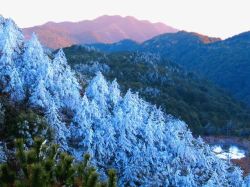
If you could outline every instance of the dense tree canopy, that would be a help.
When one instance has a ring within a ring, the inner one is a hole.
[[[64,49],[70,64],[78,73],[83,85],[95,76],[96,71],[100,71],[111,81],[116,78],[121,87],[122,94],[125,94],[128,89],[139,92],[139,95],[148,101],[159,106],[166,112],[185,121],[196,135],[224,135],[226,130],[227,135],[250,136],[249,122],[250,124],[250,110],[245,106],[234,99],[224,91],[218,88],[211,83],[183,70],[183,69],[172,63],[163,59],[158,55],[150,53],[142,53],[124,52],[108,54],[104,54],[95,50],[79,46],[73,46]]]
[[[90,187],[97,183],[97,174],[86,171],[80,163],[80,172],[74,169],[73,157],[63,154],[55,159],[55,146],[47,147],[43,150],[44,141],[34,138],[40,135],[47,141],[57,143],[61,150],[65,151],[74,157],[76,161],[82,160],[83,153],[89,153],[91,157],[90,164],[96,167],[102,181],[109,175],[109,186],[115,186],[115,176],[112,171],[107,175],[106,171],[112,168],[116,169],[119,186],[244,186],[245,182],[240,169],[229,162],[217,158],[208,145],[204,143],[202,139],[193,137],[185,122],[166,114],[162,110],[140,98],[138,94],[129,90],[122,96],[117,81],[108,82],[101,72],[97,72],[95,77],[89,83],[84,92],[69,65],[62,50],[58,51],[56,55],[47,56],[35,35],[27,42],[22,41],[22,45],[17,45],[21,37],[14,37],[13,51],[21,51],[17,56],[17,60],[13,60],[11,64],[19,74],[21,83],[13,86],[14,90],[19,89],[19,84],[26,95],[17,100],[12,98],[12,89],[5,90],[9,85],[5,84],[5,80],[0,80],[3,86],[1,90],[1,97],[7,100],[1,108],[4,118],[2,123],[0,151],[3,149],[6,156],[12,152],[16,153],[17,168],[13,168],[8,162],[1,167],[1,183],[18,185],[22,182],[28,186],[40,185],[44,182],[55,184],[71,186],[74,182],[86,183]],[[23,138],[23,142],[19,140],[14,150],[14,137]],[[12,115],[24,111],[24,116],[11,118]],[[9,32],[14,32],[17,28],[13,25]],[[10,81],[17,77],[9,77]]]

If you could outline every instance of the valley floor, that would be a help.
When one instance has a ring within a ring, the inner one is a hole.
[[[247,151],[246,153],[246,157],[245,157],[241,159],[236,159],[232,160],[232,162],[240,166],[244,172],[244,175],[246,175],[250,173],[250,139],[244,138],[235,137],[225,136],[206,136],[202,138],[206,141],[205,142],[211,145],[220,144],[235,145],[243,148]]]

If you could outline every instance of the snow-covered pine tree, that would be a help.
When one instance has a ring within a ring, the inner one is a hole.
[[[24,38],[22,33],[21,31],[14,22],[13,20],[3,18],[0,14],[0,51],[2,51],[6,43],[8,43],[11,49],[15,51],[17,53],[16,55],[20,54],[23,43]]]
[[[115,144],[111,144],[115,149],[113,159],[108,161],[109,165],[117,169],[119,176],[119,185],[141,186],[156,186],[160,184],[166,186],[181,186],[185,185],[190,186],[200,186],[205,185],[209,182],[220,186],[226,184],[233,184],[236,178],[239,182],[235,185],[239,187],[242,183],[241,175],[234,166],[219,159],[212,153],[210,148],[200,139],[193,138],[185,123],[165,114],[160,110],[139,98],[138,94],[134,94],[129,90],[125,96],[120,98],[118,102],[111,107],[107,98],[104,93],[109,86],[102,75],[98,74],[91,82],[87,90],[92,111],[92,125],[94,140],[93,148],[96,165],[101,169],[106,167],[105,163],[101,159],[101,155],[109,154],[111,147],[106,147],[109,149],[103,149],[105,145],[100,132],[104,133],[102,130],[109,132],[112,128],[116,131],[112,134]],[[99,110],[107,111],[104,116]],[[111,122],[105,120],[110,116]],[[104,98],[106,101],[99,101]],[[217,179],[215,176],[221,176]],[[99,105],[96,103],[103,103]]]
[[[93,137],[93,141],[91,147],[93,151],[94,159],[99,166],[103,167],[104,170],[108,168],[111,164],[110,160],[112,160],[114,153],[116,144],[115,137],[115,132],[114,127],[112,123],[112,108],[110,107],[114,105],[113,98],[109,96],[109,90],[114,89],[115,92],[115,88],[111,87],[115,85],[109,85],[103,76],[99,71],[95,77],[86,89],[86,95],[90,101],[90,109],[92,121]],[[119,95],[119,90],[118,93]],[[119,96],[114,96],[117,97]]]
[[[9,94],[12,100],[15,101],[19,101],[23,100],[25,96],[23,88],[23,85],[18,72],[14,64],[13,65],[12,55],[8,52],[3,51],[3,53],[0,59],[0,92]]]
[[[55,104],[54,102],[50,102],[45,115],[47,119],[48,123],[52,130],[53,130],[56,143],[60,145],[62,149],[64,149],[66,152],[69,148],[68,147],[67,138],[69,134],[68,130],[67,129],[65,123],[62,122],[59,115],[58,114],[58,109]]]
[[[56,55],[52,62],[44,52],[42,47],[35,35],[24,45],[24,49],[19,48],[22,44],[22,36],[13,23],[0,18],[0,35],[4,37],[0,39],[0,64],[2,68],[9,66],[7,73],[1,69],[0,75],[4,77],[5,73],[13,78],[12,88],[19,88],[15,85],[23,85],[28,94],[31,107],[39,107],[44,112],[50,127],[54,130],[55,140],[63,148],[79,158],[79,154],[86,150],[92,154],[94,164],[102,171],[107,168],[114,168],[118,171],[119,186],[240,186],[244,186],[248,180],[244,183],[241,171],[233,165],[217,158],[212,152],[209,146],[204,143],[200,138],[194,138],[184,122],[165,114],[159,109],[144,101],[140,97],[129,90],[123,98],[115,81],[110,85],[99,71],[86,90],[86,96],[82,98],[79,91],[80,87],[74,74],[67,64],[65,56],[61,49]],[[62,117],[63,110],[74,112],[72,119],[68,116],[67,120],[71,120],[68,127]],[[9,89],[10,94],[21,96],[15,89]],[[7,88],[9,82],[3,81],[5,88]],[[12,73],[15,67],[17,73]],[[9,31],[4,34],[4,30]]]
[[[50,86],[50,90],[59,108],[60,107],[64,107],[73,110],[75,109],[80,101],[80,94],[79,89],[80,91],[80,86],[73,72],[68,64],[64,53],[62,49],[60,49],[55,56],[55,57],[52,62],[52,75],[50,81],[49,79]]]
[[[24,48],[24,52],[22,55],[22,61],[19,68],[20,69],[24,85],[29,94],[32,94],[34,87],[42,80],[46,81],[47,75],[48,77],[50,59],[45,55],[42,47],[36,35],[34,33],[31,38],[28,42],[25,43]]]
[[[86,94],[88,98],[95,100],[96,103],[96,105],[97,103],[101,110],[102,108],[102,112],[106,112],[107,108],[108,97],[109,93],[109,88],[107,83],[104,77],[101,73],[102,72],[97,72],[96,76],[93,79],[88,86],[86,90]]]
[[[113,80],[109,87],[109,92],[108,97],[109,95],[109,101],[110,107],[114,107],[120,100],[121,99],[121,95],[120,91],[119,86],[116,79],[114,80]]]
[[[72,151],[74,155],[78,158],[81,158],[82,154],[84,151],[90,153],[88,154],[93,154],[91,148],[93,140],[92,118],[90,104],[87,97],[85,95],[79,105],[73,118],[69,128],[70,132],[69,143],[72,147]]]
[[[1,54],[0,61],[0,92],[6,93],[10,94],[12,100],[17,101],[21,101],[24,97],[24,92],[22,83],[20,79],[20,76],[16,68],[15,60],[16,62],[20,52],[20,48],[22,44],[23,40],[23,36],[21,32],[17,27],[14,22],[10,19],[4,19],[1,15],[0,17],[0,56]]]
[[[44,80],[40,80],[37,85],[34,85],[33,91],[29,99],[30,100],[30,104],[35,107],[39,107],[43,109],[47,109],[49,108],[49,104],[53,102],[52,99],[52,97],[46,87],[46,84]]]

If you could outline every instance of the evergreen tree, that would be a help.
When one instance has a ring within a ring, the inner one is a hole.
[[[51,79],[47,81],[51,84],[49,88],[55,100],[58,107],[66,107],[72,110],[74,110],[80,101],[80,94],[79,89],[80,91],[80,86],[74,74],[67,63],[67,61],[64,53],[62,49],[60,49],[55,56],[55,57],[52,62],[52,72]]]
[[[90,156],[86,154],[82,162],[74,162],[74,160],[71,156],[66,153],[58,151],[58,145],[51,145],[46,143],[43,139],[39,138],[35,138],[33,146],[27,150],[24,149],[24,143],[22,139],[18,139],[16,142],[16,146],[15,165],[13,163],[9,162],[0,165],[0,186],[24,186],[31,187],[36,186],[40,187],[53,186],[65,186],[88,187],[96,187],[100,186],[109,187],[116,187],[116,175],[114,171],[109,171],[109,177],[107,182],[100,181],[98,174],[96,171],[96,169],[89,164]]]
[[[31,38],[24,46],[24,52],[22,55],[22,61],[19,66],[24,84],[26,89],[30,94],[34,91],[34,87],[42,80],[46,81],[48,74],[50,60],[49,59],[44,53],[43,49],[35,34],[33,34]]]
[[[101,73],[102,72],[97,72],[96,76],[95,76],[88,86],[86,90],[86,94],[88,98],[95,100],[95,101],[102,111],[102,112],[106,112],[107,108],[108,96],[109,92],[109,88],[107,83],[104,77]]]
[[[49,104],[53,102],[52,99],[52,98],[46,87],[44,80],[40,80],[37,85],[35,85],[31,95],[29,99],[30,100],[30,104],[36,107],[41,107],[43,109],[47,109],[49,108]]]
[[[109,87],[109,100],[111,107],[114,107],[121,99],[121,95],[118,83],[117,83],[116,79],[114,80],[113,80]]]
[[[76,150],[78,150],[79,154],[81,155],[84,150],[89,153],[92,154],[91,147],[93,140],[93,135],[92,120],[90,104],[87,97],[85,96],[84,96],[81,103],[79,104],[71,124],[70,127],[70,134],[71,132],[70,139],[70,143],[72,147]],[[78,154],[73,150],[75,153],[73,154]]]
[[[12,101],[24,99],[24,91],[30,104],[28,107],[37,110],[46,117],[49,127],[54,131],[54,139],[61,149],[70,152],[79,161],[83,152],[89,152],[92,157],[91,163],[97,168],[101,178],[110,177],[107,183],[101,184],[98,180],[98,175],[95,168],[87,167],[90,156],[86,156],[84,161],[79,166],[72,157],[64,153],[58,153],[56,146],[49,147],[40,139],[36,139],[34,145],[30,150],[26,150],[22,140],[17,141],[16,153],[17,167],[7,163],[1,166],[0,175],[0,185],[19,186],[23,184],[30,186],[36,185],[40,186],[53,184],[55,186],[98,186],[102,185],[115,186],[116,176],[113,171],[106,173],[108,169],[115,168],[118,176],[118,185],[123,186],[241,186],[244,184],[241,170],[231,164],[217,158],[211,151],[210,147],[199,138],[195,139],[184,122],[165,114],[159,109],[141,99],[138,93],[134,94],[130,89],[122,98],[117,82],[108,83],[99,71],[96,76],[87,86],[85,96],[81,97],[79,84],[74,74],[67,64],[63,51],[59,50],[52,61],[45,53],[35,34],[25,45],[21,51],[22,38],[12,21],[7,21],[0,18],[0,37],[0,47],[1,51],[0,60],[1,92],[10,93]],[[19,126],[23,137],[30,139],[29,123],[15,123],[11,127],[19,130]]]
[[[60,116],[58,114],[58,109],[55,104],[56,103],[52,102],[47,109],[45,116],[47,119],[48,123],[53,131],[54,133],[56,143],[57,143],[65,150],[69,149],[68,148],[67,141],[68,134],[68,131],[64,123],[60,120]]]
[[[0,62],[0,92],[6,93],[10,94],[12,100],[17,101],[24,99],[24,94],[23,87],[22,83],[20,79],[20,76],[16,68],[17,68],[15,62],[17,59],[20,52],[20,48],[22,44],[23,40],[23,36],[12,20],[1,17],[0,20],[0,55],[1,53]]]

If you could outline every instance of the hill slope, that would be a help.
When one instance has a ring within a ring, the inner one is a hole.
[[[211,80],[223,88],[227,90],[238,99],[245,102],[250,105],[250,60],[250,32],[246,32],[223,41],[221,41],[209,44],[195,45],[190,47],[185,45],[185,41],[181,40],[179,46],[171,45],[173,46],[168,46],[162,37],[153,39],[146,42],[143,45],[144,50],[158,52],[189,70],[194,71],[207,78]],[[161,47],[157,48],[153,48],[160,45]],[[183,52],[180,55],[180,50]]]
[[[240,169],[232,164],[216,157],[209,146],[205,144],[201,138],[194,138],[184,122],[174,118],[164,113],[160,109],[145,101],[129,90],[121,96],[119,86],[115,80],[111,83],[106,81],[103,75],[99,71],[84,91],[74,73],[68,65],[64,52],[60,50],[54,55],[47,56],[35,35],[26,43],[23,39],[23,35],[13,22],[0,17],[0,34],[1,38],[0,47],[0,92],[0,97],[6,97],[14,107],[19,106],[35,111],[44,116],[48,126],[52,129],[53,142],[58,143],[60,147],[70,153],[78,160],[82,159],[82,154],[88,152],[92,157],[91,161],[97,169],[104,180],[108,168],[116,168],[118,179],[118,186],[241,186],[250,184],[244,178]],[[17,175],[24,179],[31,179],[27,172],[32,172],[32,184],[37,184],[42,179],[41,174],[44,167],[51,180],[56,183],[53,170],[56,165],[52,162],[47,162],[37,167],[27,167],[26,163],[30,164],[42,160],[47,155],[54,158],[56,149],[48,150],[46,146],[41,148],[46,142],[40,141],[32,151],[24,151],[22,144],[16,154],[22,158],[20,163],[24,172]],[[18,134],[4,138],[0,136],[0,155],[6,150],[4,146],[6,138],[14,143],[15,135],[23,137],[27,142],[25,148],[33,141],[30,132],[31,128],[38,133],[40,125],[35,121],[32,126],[27,120],[22,123],[11,120],[13,126],[19,127],[22,129],[12,128]],[[56,173],[61,173],[60,178],[64,181],[63,185],[70,185],[75,177],[74,172],[71,168],[73,159],[63,154],[61,157],[62,165],[57,162]],[[86,171],[81,169],[87,165],[84,163],[82,167],[76,169],[81,173],[95,174],[86,180],[83,174],[79,176],[90,186],[94,186],[97,176],[92,169]],[[4,134],[2,127],[10,127],[5,118],[5,106],[0,105],[1,123],[0,134]],[[6,164],[3,165],[0,177],[8,178],[17,184],[13,177],[15,173],[6,172]],[[48,134],[47,128],[40,133],[45,139]],[[42,149],[46,154],[39,154]],[[13,162],[10,156],[8,163]],[[16,168],[15,162],[12,168]]]
[[[102,16],[92,20],[88,20],[77,22],[60,22],[62,23],[49,22],[43,25],[23,29],[24,34],[26,38],[30,38],[31,34],[34,32],[38,35],[42,43],[48,47],[53,48],[59,48],[69,46],[73,44],[79,44],[96,43],[100,42],[105,43],[111,43],[119,41],[123,39],[130,39],[134,40],[138,42],[142,42],[162,33],[177,32],[177,29],[175,29],[162,23],[152,23],[148,21],[144,21],[138,20],[134,17],[108,16]]]
[[[170,34],[164,34],[156,37],[141,44],[137,44],[137,47],[133,45],[131,49],[121,42],[120,41],[119,47],[120,51],[129,50],[147,51],[155,53],[159,53],[162,57],[166,58],[180,65],[186,70],[195,72],[203,77],[212,81],[232,94],[236,98],[250,105],[250,53],[250,32],[243,33],[241,34],[225,40],[208,43],[203,41],[202,38],[192,33],[182,32]],[[102,44],[94,45],[94,47],[107,52],[114,51],[113,49],[117,44],[110,45]]]
[[[166,112],[171,114],[186,121],[196,134],[225,134],[225,130],[228,135],[250,135],[248,127],[250,120],[249,110],[231,97],[223,91],[214,86],[210,83],[197,77],[194,74],[188,73],[176,65],[153,54],[147,53],[122,52],[118,53],[104,54],[84,47],[76,46],[64,49],[69,62],[76,71],[79,72],[84,80],[90,79],[94,76],[96,71],[102,71],[106,77],[110,80],[117,78],[118,83],[120,83],[123,92],[130,88],[134,91],[138,91],[143,98],[163,108]]]

